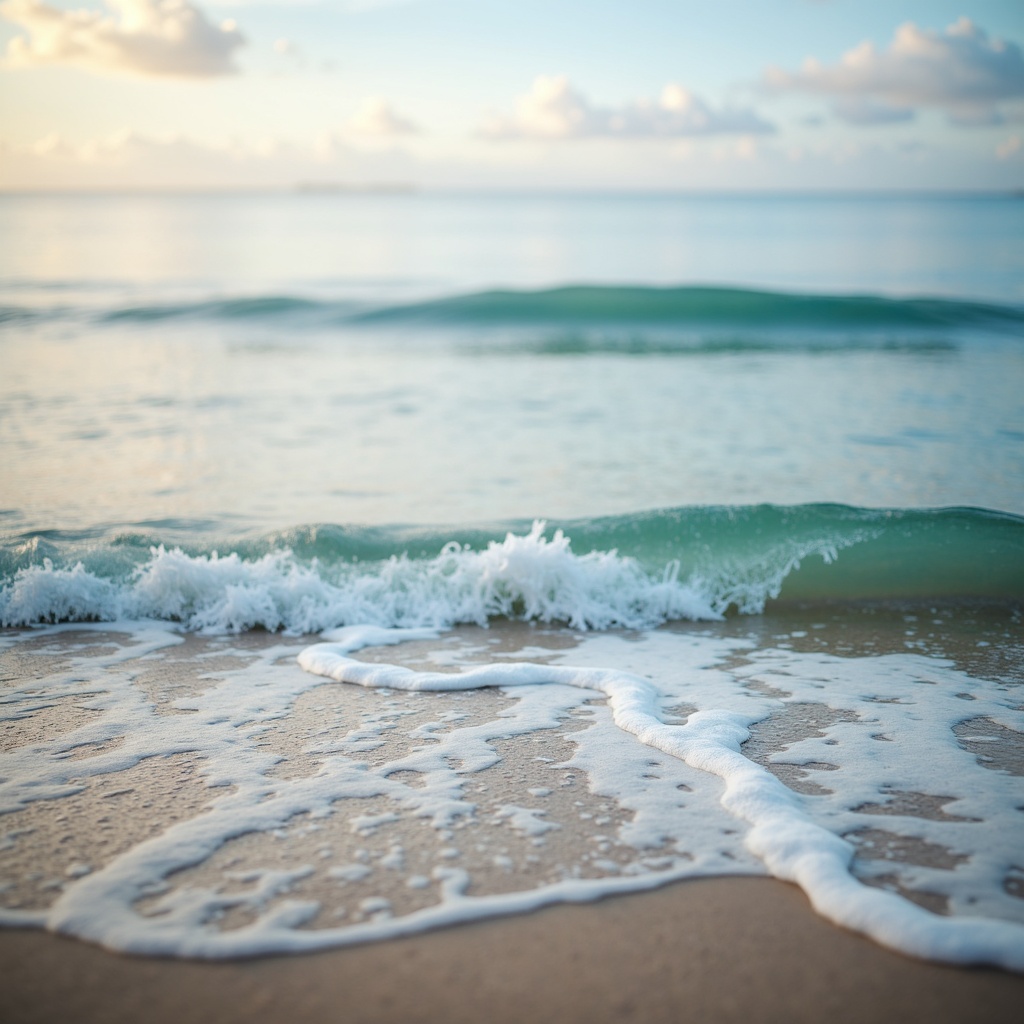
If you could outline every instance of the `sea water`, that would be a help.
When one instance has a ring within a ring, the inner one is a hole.
[[[0,867],[2,921],[63,931],[132,952],[221,956],[324,947],[706,874],[766,873],[801,884],[821,914],[901,951],[947,961],[1024,965],[1021,601],[1024,597],[1024,206],[1013,197],[305,196],[5,196],[0,201],[0,441],[3,463],[0,611],[6,664]]]

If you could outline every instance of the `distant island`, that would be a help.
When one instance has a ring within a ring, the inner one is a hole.
[[[295,192],[320,194],[327,193],[344,193],[405,194],[417,192],[417,188],[414,184],[402,182],[360,183],[350,183],[327,181],[308,181],[297,183],[294,188]]]

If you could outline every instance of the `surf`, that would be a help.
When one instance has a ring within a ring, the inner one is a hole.
[[[3,545],[0,622],[7,627],[59,622],[153,619],[183,623],[189,629],[227,633],[252,628],[303,634],[362,622],[384,627],[445,627],[500,618],[567,624],[577,629],[648,628],[676,619],[712,620],[733,614],[757,614],[772,602],[1024,600],[1024,518],[980,509],[874,510],[835,505],[682,508],[547,524],[541,520],[502,527],[449,528],[307,526],[234,541],[192,538],[172,544],[158,534],[119,529],[97,538],[94,531],[6,539]]]

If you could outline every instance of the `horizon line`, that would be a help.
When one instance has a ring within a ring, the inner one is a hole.
[[[130,196],[251,196],[260,195],[339,198],[445,196],[508,196],[562,198],[636,197],[723,198],[764,197],[770,198],[1024,198],[1024,186],[1000,188],[856,187],[812,187],[729,188],[681,187],[675,188],[562,186],[558,187],[461,185],[425,186],[409,182],[301,182],[275,185],[209,185],[18,187],[0,186],[0,197],[93,196],[101,197]]]

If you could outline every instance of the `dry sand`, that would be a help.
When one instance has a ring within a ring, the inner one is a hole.
[[[314,955],[211,964],[121,957],[73,940],[31,932],[0,932],[4,1020],[12,1024],[73,1020],[82,1024],[148,1021],[152,1024],[180,1021],[317,1024],[321,1022],[467,1022],[680,1022],[859,1022],[898,1021],[1017,1023],[1024,1003],[1024,978],[995,971],[935,966],[892,954],[817,917],[796,888],[762,878],[697,880],[581,906],[556,906],[527,915],[461,926],[411,938]]]

